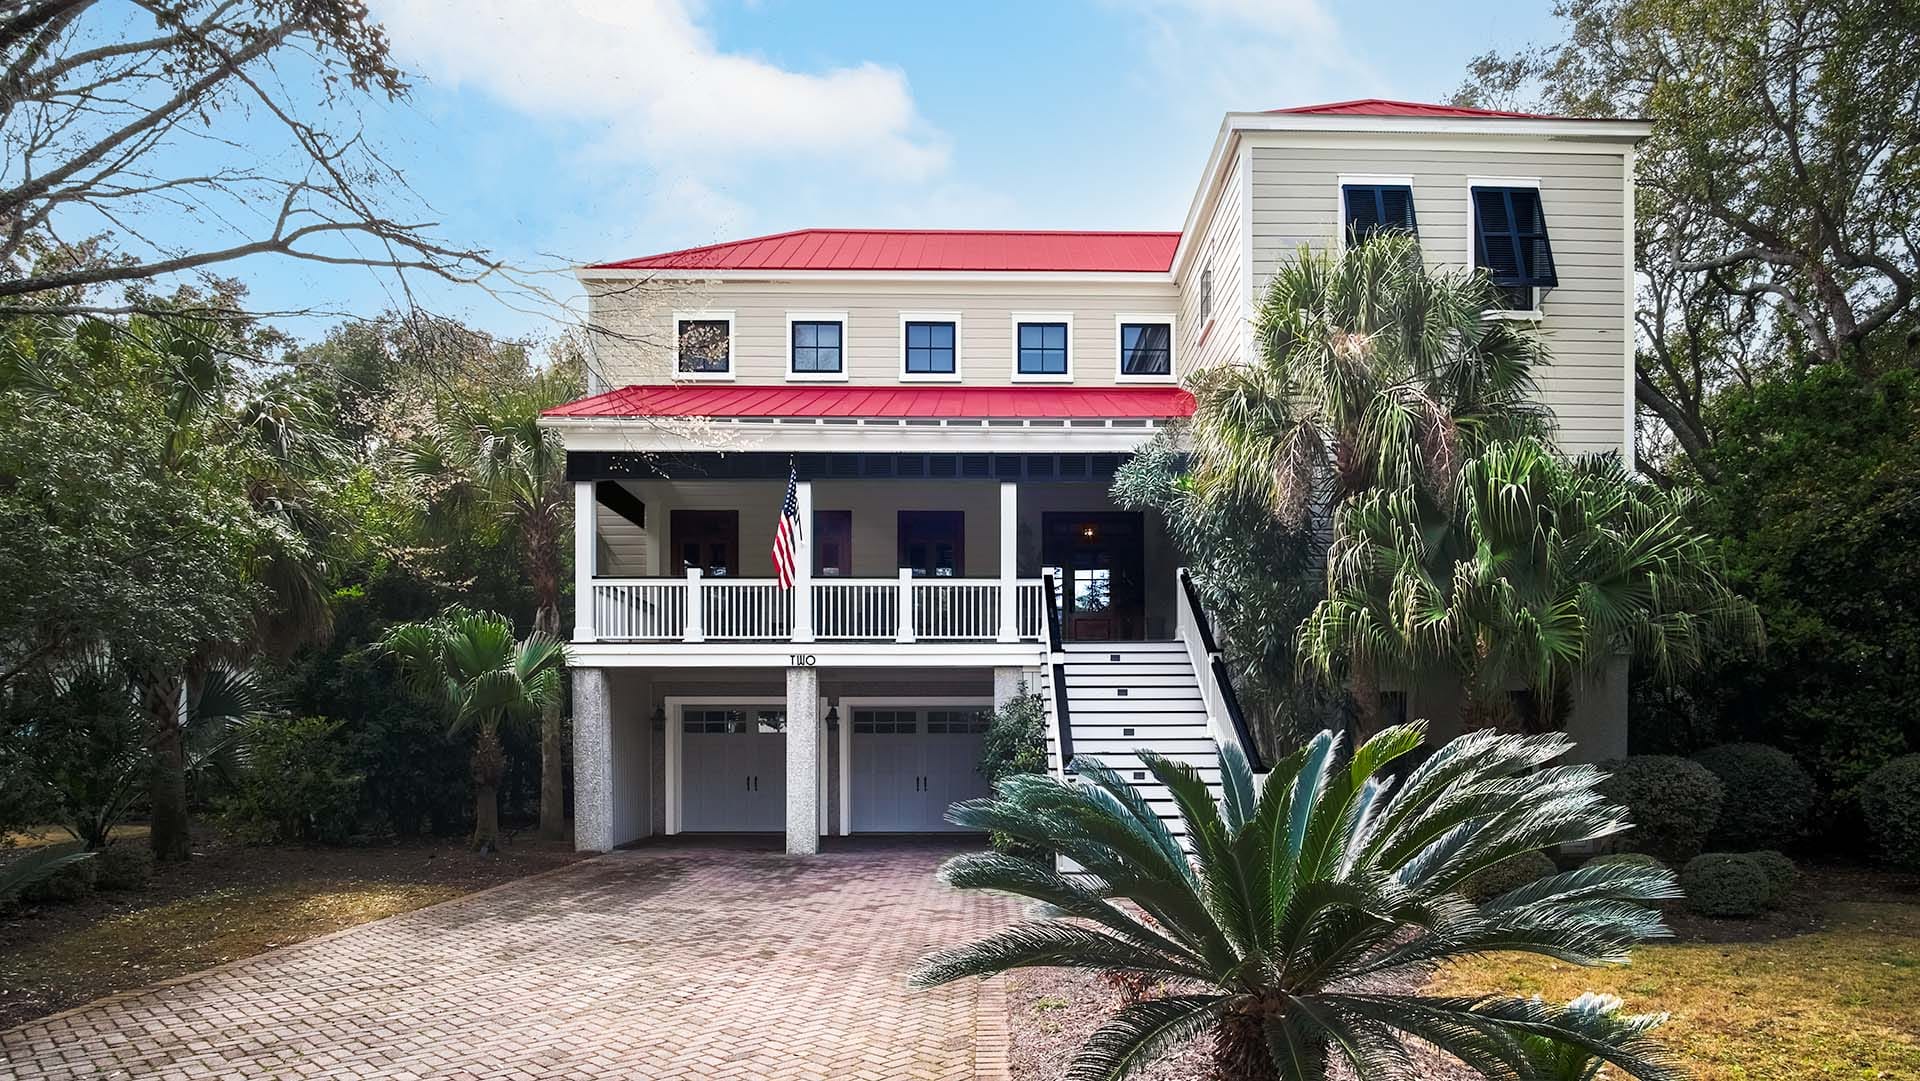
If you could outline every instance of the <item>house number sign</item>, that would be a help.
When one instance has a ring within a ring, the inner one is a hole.
[[[806,667],[812,667],[816,665],[816,656],[811,654],[794,654],[790,656],[790,663],[793,666]]]

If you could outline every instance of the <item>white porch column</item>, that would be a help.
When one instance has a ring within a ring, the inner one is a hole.
[[[1002,642],[1018,641],[1017,580],[1017,529],[1018,495],[1016,482],[1003,480],[1000,484],[999,529],[1000,536],[999,569],[1000,578],[999,595],[1000,614],[998,640]]]
[[[612,706],[606,671],[600,668],[572,668],[575,784],[575,843],[577,851],[608,851],[614,847],[614,770]]]
[[[795,666],[786,668],[786,849],[790,855],[811,855],[817,853],[819,845],[820,813],[819,771],[821,763],[818,676],[816,668]]]
[[[915,641],[913,604],[914,600],[913,576],[911,568],[899,568],[898,575],[897,618],[896,642],[907,643]]]
[[[593,584],[597,559],[597,504],[592,481],[576,481],[574,485],[575,531],[574,546],[575,598],[575,620],[572,638],[576,642],[591,642],[595,640]]]
[[[686,571],[684,642],[704,642],[704,611],[701,580],[702,574],[701,567],[689,566]]]
[[[792,641],[804,643],[815,641],[812,607],[813,521],[813,498],[810,480],[799,480],[795,484],[798,516],[801,525],[794,549],[795,566],[792,617]]]

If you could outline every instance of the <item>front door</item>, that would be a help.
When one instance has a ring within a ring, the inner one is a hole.
[[[676,509],[671,512],[670,526],[673,561],[667,569],[670,574],[683,575],[688,567],[698,567],[707,577],[737,577],[739,573],[739,515],[737,510],[704,510]]]
[[[1043,564],[1054,573],[1060,585],[1060,601],[1064,636],[1071,641],[1136,640],[1144,636],[1144,550],[1142,516],[1136,512],[1053,512],[1043,514]]]

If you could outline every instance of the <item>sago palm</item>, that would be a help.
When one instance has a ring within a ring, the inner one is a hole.
[[[1546,360],[1544,347],[1526,326],[1485,316],[1498,305],[1484,275],[1429,268],[1414,237],[1385,234],[1336,254],[1303,249],[1278,269],[1257,315],[1258,357],[1253,365],[1224,365],[1201,371],[1192,381],[1198,405],[1188,430],[1194,488],[1202,497],[1252,500],[1298,528],[1312,511],[1382,484],[1395,485],[1432,479],[1443,486],[1471,451],[1491,440],[1542,430],[1547,415],[1533,400],[1533,369]]]
[[[495,613],[452,607],[430,621],[396,625],[382,638],[383,645],[424,693],[441,698],[450,714],[449,738],[472,732],[474,740],[471,763],[475,794],[475,826],[471,845],[478,851],[496,851],[498,846],[498,788],[505,766],[499,735],[504,724],[531,722],[559,701],[567,658],[565,643],[538,631],[517,642],[510,621]]]
[[[1665,491],[1628,474],[1613,457],[1566,460],[1540,441],[1522,440],[1493,445],[1465,465],[1443,504],[1413,485],[1371,492],[1342,506],[1328,568],[1328,595],[1301,626],[1300,649],[1305,668],[1337,683],[1353,668],[1414,679],[1443,673],[1459,680],[1468,725],[1510,722],[1509,691],[1525,688],[1534,702],[1533,724],[1557,728],[1577,683],[1619,657],[1631,656],[1665,679],[1698,665],[1709,642],[1756,645],[1763,637],[1756,609],[1727,586],[1713,540],[1689,524],[1689,494]]]
[[[1413,1076],[1406,1041],[1425,1040],[1490,1078],[1533,1079],[1533,1036],[1575,1047],[1643,1080],[1680,1077],[1661,1049],[1637,1033],[1597,1034],[1562,1009],[1523,999],[1429,996],[1407,989],[1437,964],[1484,951],[1522,951],[1580,964],[1620,963],[1634,943],[1666,932],[1651,902],[1676,896],[1671,873],[1625,864],[1601,864],[1544,878],[1480,904],[1459,892],[1468,875],[1521,854],[1610,835],[1628,827],[1624,812],[1594,791],[1602,775],[1589,766],[1549,765],[1571,746],[1563,737],[1474,733],[1443,745],[1395,786],[1384,770],[1422,744],[1421,725],[1387,728],[1339,763],[1339,737],[1325,731],[1258,782],[1235,747],[1222,749],[1224,798],[1217,803],[1194,768],[1145,751],[1139,757],[1177,803],[1191,853],[1120,773],[1086,758],[1076,759],[1074,780],[1031,775],[1003,781],[992,798],[956,804],[947,817],[960,826],[999,832],[1079,865],[1070,875],[1045,862],[994,853],[962,855],[942,867],[944,880],[959,888],[999,891],[1041,901],[1043,917],[928,958],[912,978],[922,986],[1032,966],[1060,966],[1145,974],[1166,981],[1166,992],[1123,1006],[1082,1046],[1066,1075],[1076,1079],[1123,1078],[1164,1050],[1210,1031],[1216,1072],[1227,1081],[1321,1081],[1338,1060],[1368,1080]]]

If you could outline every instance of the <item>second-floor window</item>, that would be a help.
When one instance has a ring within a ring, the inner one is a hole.
[[[732,319],[730,314],[705,313],[697,315],[675,315],[676,344],[676,370],[679,374],[698,377],[731,377],[731,349]]]
[[[795,376],[841,376],[845,373],[843,352],[844,321],[839,319],[797,318],[790,321],[791,374]]]
[[[1361,244],[1377,235],[1393,232],[1417,235],[1413,195],[1410,184],[1367,183],[1342,185],[1345,218],[1346,242],[1350,245]]]
[[[1212,286],[1212,270],[1210,266],[1202,270],[1199,282],[1199,316],[1203,325],[1211,317],[1213,305]]]
[[[1470,190],[1474,221],[1475,266],[1486,270],[1500,294],[1501,308],[1512,311],[1534,311],[1538,306],[1537,290],[1559,285],[1538,187],[1532,186],[1475,186]]]
[[[1016,323],[1016,375],[1066,377],[1070,375],[1069,336],[1070,324],[1065,321],[1024,321]]]
[[[909,376],[930,376],[953,375],[957,373],[957,324],[949,320],[910,320],[904,323],[904,345],[903,372]]]
[[[1172,325],[1170,321],[1132,321],[1123,319],[1118,326],[1119,365],[1118,374],[1121,379],[1164,379],[1172,375]]]

